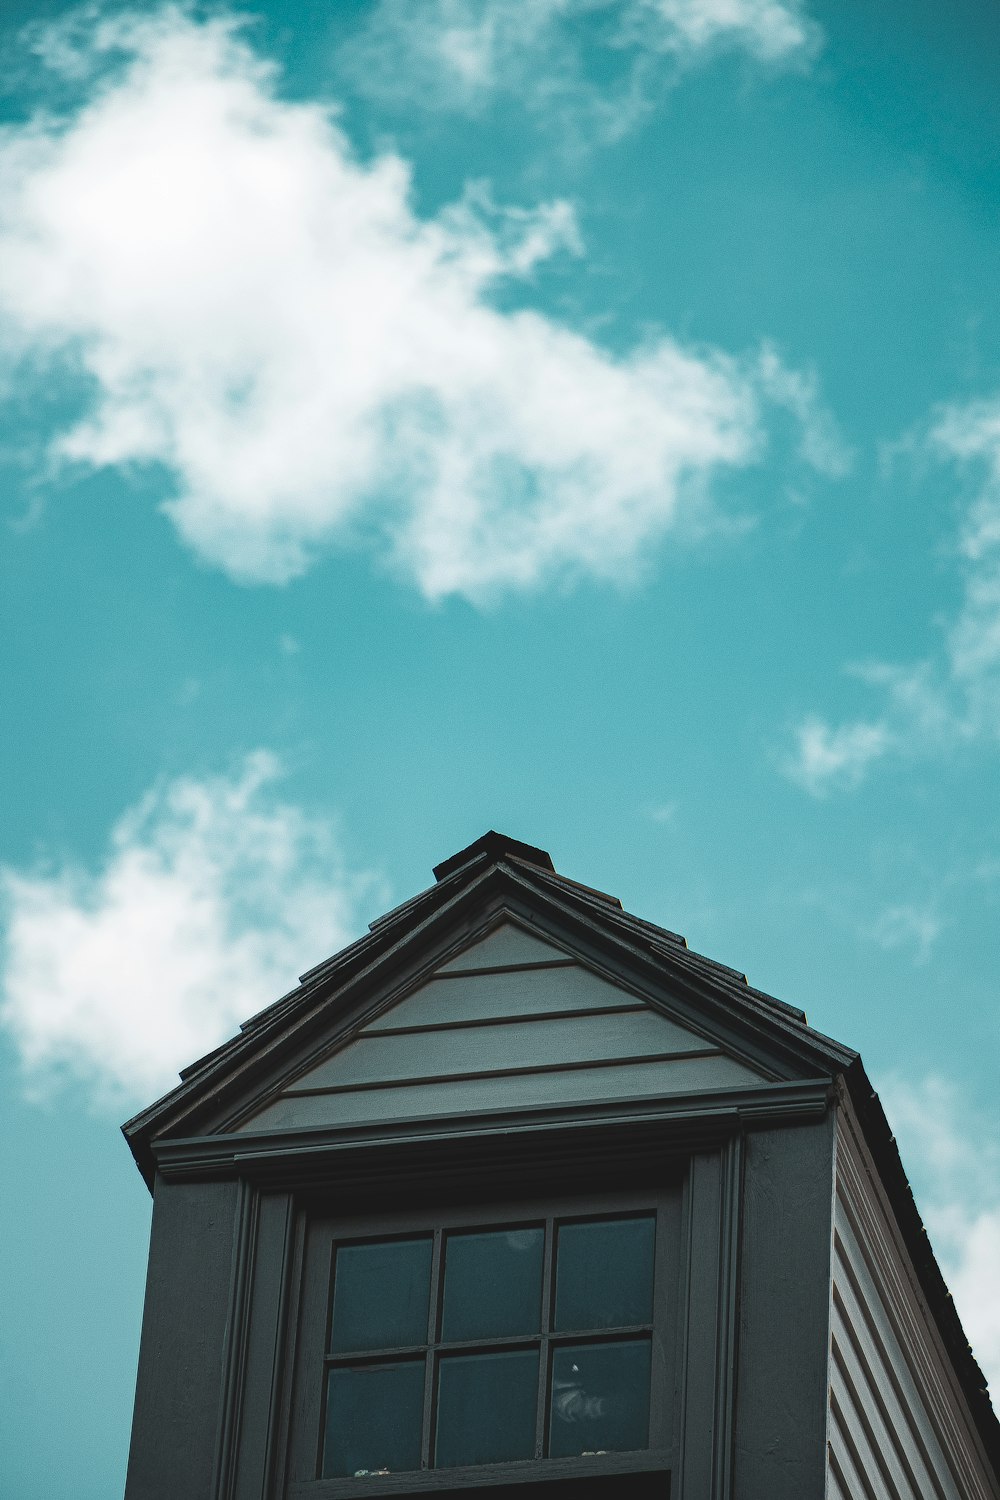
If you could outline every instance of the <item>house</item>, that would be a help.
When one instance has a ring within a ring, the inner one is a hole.
[[[126,1500],[329,1500],[442,1493],[555,1499],[594,1496],[703,1500],[999,1500],[1000,1428],[921,1224],[883,1112],[856,1053],[810,1028],[801,1011],[751,988],[743,975],[691,952],[680,936],[626,913],[618,900],[556,873],[547,853],[491,832],[437,867],[434,885],[371,924],[370,934],[304,975],[298,988],[244,1023],[240,1035],[183,1071],[179,1087],[123,1128],[155,1203]]]

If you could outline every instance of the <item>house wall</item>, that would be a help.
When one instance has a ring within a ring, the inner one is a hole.
[[[124,1500],[215,1500],[214,1474],[227,1388],[226,1351],[238,1225],[240,1188],[236,1182],[172,1184],[159,1177],[155,1185],[150,1251],[130,1455]]]
[[[826,1419],[831,1225],[834,1151],[832,1114],[818,1122],[746,1133],[738,1286],[738,1363],[735,1391],[736,1404],[733,1495],[736,1500],[811,1500],[824,1494],[826,1459]]]
[[[685,1175],[687,1243],[678,1260],[682,1290],[679,1408],[680,1462],[671,1492],[679,1500],[801,1500],[824,1493],[833,1149],[832,1117],[820,1121],[747,1131],[716,1152],[694,1152]],[[287,1446],[292,1350],[297,1338],[294,1288],[300,1285],[301,1219],[289,1192],[259,1192],[242,1182],[156,1180],[150,1264],[126,1500],[257,1500],[286,1492],[281,1475]],[[327,1263],[312,1301],[318,1308],[326,1298]]]
[[[962,1396],[899,1235],[849,1102],[838,1111],[831,1321],[828,1500],[998,1500],[1000,1489],[991,1475]]]

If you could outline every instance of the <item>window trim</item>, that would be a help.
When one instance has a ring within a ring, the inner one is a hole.
[[[646,1450],[641,1452],[536,1460],[448,1469],[424,1469],[413,1473],[355,1479],[325,1479],[290,1482],[287,1491],[289,1500],[362,1500],[366,1497],[403,1497],[434,1492],[451,1492],[463,1497],[489,1490],[518,1491],[529,1500],[537,1484],[543,1497],[550,1485],[561,1481],[608,1480],[658,1475],[666,1482],[658,1492],[659,1500],[669,1500],[673,1476],[676,1471],[676,1454],[671,1450]]]
[[[213,1492],[224,1500],[263,1490],[277,1500],[328,1500],[317,1486],[344,1482],[307,1479],[293,1461],[300,1394],[295,1376],[304,1320],[303,1254],[310,1220],[336,1200],[350,1217],[375,1217],[390,1230],[400,1219],[382,1206],[492,1204],[518,1190],[548,1200],[554,1182],[578,1193],[612,1184],[646,1190],[682,1179],[682,1267],[677,1382],[679,1411],[674,1452],[650,1462],[671,1467],[675,1492],[726,1500],[731,1496],[735,1412],[733,1401],[737,1348],[736,1296],[743,1169],[743,1113],[722,1099],[669,1101],[654,1111],[627,1101],[544,1118],[532,1114],[490,1119],[406,1122],[392,1134],[331,1132],[238,1141],[227,1138],[164,1144],[163,1175],[170,1181],[217,1175],[226,1162],[239,1184],[236,1236]],[[827,1086],[816,1084],[752,1101],[754,1125],[817,1116],[826,1110]]]

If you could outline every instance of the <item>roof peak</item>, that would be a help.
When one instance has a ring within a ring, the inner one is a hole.
[[[548,852],[517,840],[494,830],[489,830],[471,844],[437,865],[432,870],[438,884],[481,855],[486,855],[494,862],[510,856],[552,872],[556,870]]]

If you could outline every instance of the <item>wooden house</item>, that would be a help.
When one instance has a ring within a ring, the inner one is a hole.
[[[999,1500],[1000,1429],[917,1214],[889,1128],[857,1054],[808,1027],[803,1012],[749,987],[743,975],[691,952],[680,936],[626,913],[618,900],[557,874],[547,853],[491,832],[435,869],[435,885],[371,924],[370,934],[304,975],[298,988],[246,1022],[237,1037],[184,1071],[178,1088],[123,1127],[155,1203],[126,1500],[339,1500],[441,1493],[544,1500],[594,1496],[718,1500]]]

